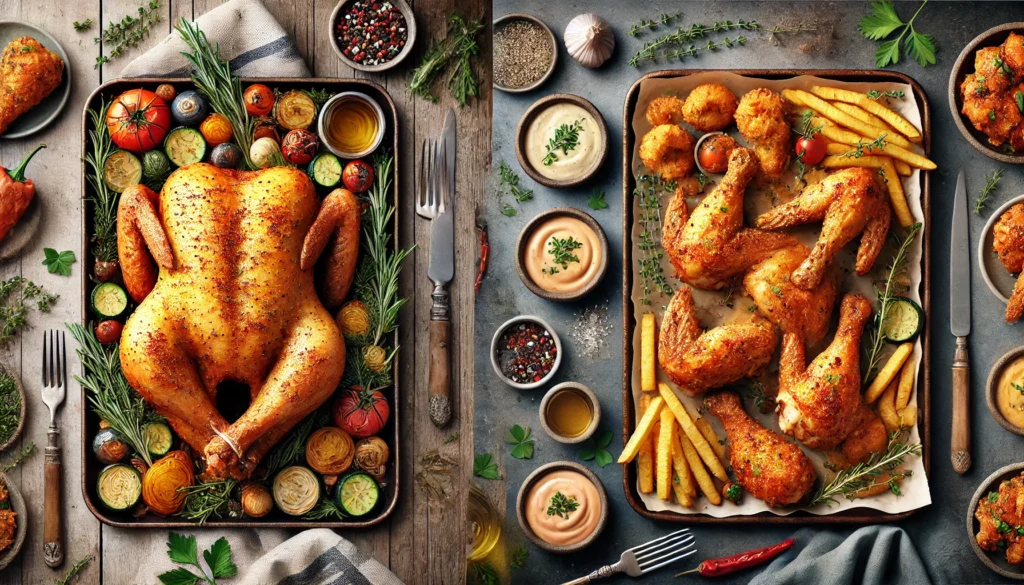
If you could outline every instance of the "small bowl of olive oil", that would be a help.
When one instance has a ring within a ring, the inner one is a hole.
[[[334,96],[325,103],[321,110],[318,123],[319,134],[325,146],[336,155],[344,159],[357,159],[368,155],[375,151],[384,138],[386,125],[383,111],[377,102],[367,95],[359,92],[343,92]]]
[[[593,391],[586,386],[576,382],[564,382],[553,387],[545,394],[540,405],[540,421],[545,432],[554,440],[566,444],[577,444],[587,440],[593,435],[599,425],[601,413],[599,401]]]

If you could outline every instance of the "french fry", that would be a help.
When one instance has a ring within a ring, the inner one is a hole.
[[[840,142],[829,142],[826,146],[826,151],[828,155],[845,155],[852,152],[855,152],[855,148]],[[899,176],[909,176],[913,173],[911,167],[905,162],[898,160],[893,161]],[[873,149],[866,145],[864,146],[865,152],[873,152]],[[844,158],[851,158],[853,155]]]
[[[832,106],[854,117],[859,119],[865,123],[879,128],[889,132],[895,131],[882,119],[856,105],[838,101],[834,101]]]
[[[810,122],[816,126],[822,126],[821,134],[830,140],[855,146],[860,142],[866,148],[865,139],[855,133],[837,126],[824,124],[824,118],[814,116]],[[938,165],[925,157],[890,143],[886,142],[882,149],[884,153],[908,164],[912,167],[928,170],[935,170]]]
[[[692,507],[695,494],[691,495],[687,490],[679,473],[679,469],[678,462],[682,462],[683,468],[687,474],[690,471],[686,465],[685,458],[680,452],[679,454],[678,440],[673,447],[672,451],[673,461],[673,468],[675,472],[672,487],[677,502],[684,507]],[[692,487],[693,480],[691,476],[689,480]]]
[[[692,474],[678,439],[686,435],[677,432],[676,441],[672,446],[673,465],[675,472],[678,484],[691,501],[697,497],[697,488]],[[680,500],[681,505],[684,502]]]
[[[716,488],[703,463],[701,458],[690,439],[685,435],[680,435],[679,438],[684,455],[702,492],[709,501],[714,505],[721,505],[721,497]]]
[[[838,109],[828,102],[813,94],[801,90],[783,89],[782,93],[783,97],[797,105],[811,108],[822,116],[863,136],[871,139],[872,141],[884,136],[884,142],[905,148],[911,148],[911,142],[896,132],[868,124],[857,118]]]
[[[672,390],[667,384],[659,383],[659,392],[664,401],[665,406],[670,409],[703,460],[713,474],[722,481],[728,481],[728,476],[723,465],[707,441],[694,424],[690,416]]]
[[[838,155],[828,155],[822,161],[821,166],[824,168],[841,168],[858,167],[879,169],[883,169],[886,161],[890,160],[889,157],[883,156],[865,155],[858,157],[849,157]]]
[[[642,442],[637,456],[639,480],[639,488],[641,493],[648,494],[654,492],[654,440],[652,431],[652,436]],[[652,401],[652,394],[645,393],[640,397],[639,410],[642,417],[645,414]]]
[[[710,424],[705,417],[700,417],[694,420],[695,425],[708,442],[720,460],[725,460],[725,456],[726,448],[719,436],[715,432]]]
[[[895,407],[898,412],[907,407],[912,393],[916,376],[916,364],[913,360],[907,359],[901,370]]]
[[[865,392],[865,400],[867,404],[873,404],[878,398],[886,389],[889,384],[897,375],[913,349],[913,344],[908,342],[898,346],[892,355]]]
[[[878,412],[886,428],[890,432],[896,432],[900,427],[900,418],[895,409],[895,399],[897,391],[898,380],[894,378],[888,385],[881,397],[878,403]]]
[[[902,227],[907,228],[911,226],[915,223],[907,202],[905,192],[902,185],[902,181],[890,158],[885,158],[882,170],[884,174],[883,176],[890,199],[892,207],[898,221]]]
[[[618,460],[618,463],[627,463],[633,460],[637,455],[643,443],[650,435],[653,429],[655,420],[659,419],[660,415],[660,411],[663,405],[663,399],[659,396],[653,398],[647,410],[641,418],[636,429],[624,448]]]
[[[830,100],[844,102],[857,105],[866,111],[884,120],[891,126],[907,138],[911,143],[919,143],[923,140],[921,133],[913,124],[897,113],[874,100],[861,93],[843,89],[819,86],[815,86],[810,89],[812,93],[822,98]]]
[[[640,347],[641,359],[641,391],[650,392],[656,391],[656,375],[655,368],[656,358],[655,354],[656,340],[656,322],[654,313],[646,313],[642,315],[641,328],[641,343]]]
[[[900,426],[903,428],[912,428],[917,424],[918,408],[914,405],[908,405],[904,408],[897,411],[899,418]]]
[[[657,493],[659,498],[663,500],[669,500],[672,493],[672,460],[671,455],[672,443],[676,436],[676,427],[673,413],[669,410],[663,408],[660,414],[660,429],[656,449],[657,481]]]

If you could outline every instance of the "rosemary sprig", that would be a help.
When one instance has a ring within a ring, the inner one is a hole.
[[[836,496],[844,496],[852,500],[860,491],[878,484],[876,480],[879,476],[895,471],[904,461],[907,455],[921,455],[922,449],[920,443],[910,444],[901,440],[902,432],[894,432],[890,436],[886,451],[873,454],[869,460],[847,469],[838,471],[828,483],[822,485],[816,493],[810,505],[829,504],[837,504]],[[892,486],[896,477],[885,480]],[[907,472],[900,472],[903,477],[910,474]]]
[[[980,215],[987,203],[989,198],[1001,180],[1003,173],[1003,169],[997,169],[986,177],[986,182],[977,199],[974,208],[974,212]]]
[[[314,103],[318,110],[335,94],[326,89],[322,88],[318,89],[302,90]]]
[[[478,81],[472,70],[471,59],[478,54],[479,47],[476,39],[484,25],[482,20],[466,22],[461,16],[454,14],[449,16],[446,37],[433,43],[418,67],[414,70],[408,84],[412,93],[434,102],[438,101],[438,96],[433,93],[432,87],[435,81],[454,59],[454,67],[447,76],[450,94],[462,107],[466,104],[469,97],[478,95]]]
[[[862,378],[862,385],[866,387],[870,383],[877,371],[886,337],[882,329],[882,325],[885,321],[889,307],[896,293],[898,276],[905,267],[910,247],[922,227],[922,223],[916,223],[908,228],[906,236],[901,240],[897,240],[897,248],[889,266],[884,290],[876,289],[879,305],[878,311],[872,322],[871,328],[867,337],[867,354],[865,374]]]
[[[631,26],[628,32],[629,36],[636,36],[640,33],[649,29],[653,30],[659,25],[667,26],[673,21],[677,19],[681,16],[681,12],[676,12],[671,14],[665,13],[661,14],[658,19],[642,19],[637,23]]]
[[[545,166],[549,166],[559,159],[557,153],[560,149],[563,155],[567,155],[578,146],[579,138],[579,133],[583,131],[582,124],[582,120],[578,120],[570,124],[562,124],[556,129],[553,137],[549,139],[548,145],[546,147],[546,154],[542,161]]]
[[[110,22],[100,36],[93,39],[96,44],[102,43],[111,47],[108,56],[100,56],[96,58],[94,68],[98,68],[102,65],[121,56],[125,50],[136,46],[148,35],[150,27],[160,21],[159,0],[151,0],[148,4],[139,7],[137,18],[130,15],[124,16],[120,22]],[[84,30],[89,27],[82,28],[75,26],[78,31]],[[85,24],[91,25],[91,20],[87,20]]]
[[[191,77],[198,90],[207,98],[213,110],[223,115],[230,121],[234,134],[234,138],[242,153],[244,169],[256,169],[251,161],[249,152],[253,140],[254,122],[244,107],[243,92],[240,79],[232,73],[229,62],[221,59],[219,44],[215,46],[211,46],[204,32],[183,17],[175,28],[191,51],[182,53],[194,68]]]
[[[105,114],[109,106],[109,101],[103,99],[98,110],[88,109],[90,123],[89,140],[92,150],[85,155],[84,160],[87,166],[86,177],[91,187],[91,192],[87,197],[94,205],[93,231],[90,237],[93,254],[98,261],[111,262],[118,260],[116,222],[119,194],[106,187],[104,166],[108,158],[115,149],[104,120]]]
[[[640,231],[637,245],[641,256],[637,261],[639,274],[641,278],[641,304],[651,305],[650,295],[655,294],[669,296],[673,294],[674,290],[667,280],[661,263],[664,253],[660,243],[661,237],[661,207],[660,196],[666,192],[671,193],[676,187],[675,182],[664,182],[656,175],[639,174],[636,178],[636,186],[632,194],[638,201],[640,211],[639,218]]]
[[[341,520],[346,519],[346,515],[342,511],[334,502],[331,498],[323,498],[312,510],[304,515],[302,519],[309,520],[320,520],[330,518]]]
[[[226,515],[236,516],[241,512],[232,510],[232,492],[239,482],[235,479],[229,478],[223,480],[179,488],[179,491],[186,494],[184,509],[178,514],[184,518],[198,521],[199,525],[203,525],[209,518],[220,518]]]
[[[265,468],[264,479],[268,479],[282,469],[299,461],[304,454],[307,440],[314,430],[324,427],[330,419],[330,401],[311,413],[294,427],[285,438],[276,444],[263,460],[261,467]]]
[[[70,585],[73,581],[76,575],[90,562],[96,557],[90,555],[81,559],[71,566],[61,578],[54,579],[54,585]]]

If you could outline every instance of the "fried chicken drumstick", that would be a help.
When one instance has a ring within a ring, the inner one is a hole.
[[[0,62],[0,134],[5,133],[11,123],[23,114],[40,103],[60,85],[65,63],[55,54],[44,47],[37,40],[26,36],[14,40],[4,49]]]

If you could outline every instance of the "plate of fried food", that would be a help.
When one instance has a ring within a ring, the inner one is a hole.
[[[1017,463],[999,469],[983,481],[973,496],[967,510],[967,526],[972,548],[979,558],[988,568],[1005,577],[1017,580],[1024,580],[1024,518],[1021,514],[1018,503],[1024,492],[1024,463]]]
[[[937,167],[928,157],[929,112],[921,88],[908,77],[885,72],[765,71],[661,71],[644,76],[628,93],[625,110],[624,227],[633,243],[624,247],[626,338],[624,345],[624,486],[631,505],[641,514],[662,520],[696,522],[874,522],[898,519],[930,503],[926,459],[928,400],[926,347],[928,172]]]
[[[0,108],[0,138],[15,139],[26,137],[43,129],[57,117],[67,103],[70,93],[70,73],[68,56],[58,42],[50,34],[35,26],[17,21],[0,21]]]

